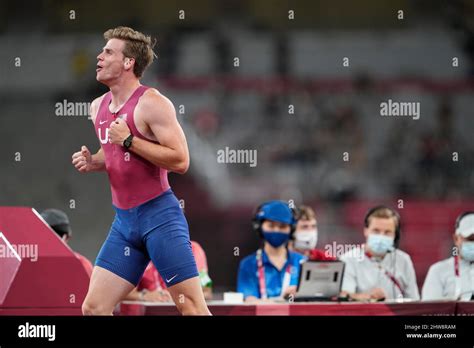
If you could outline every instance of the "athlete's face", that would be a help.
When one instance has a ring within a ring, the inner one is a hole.
[[[108,40],[102,51],[97,57],[98,60],[96,72],[96,79],[100,82],[104,83],[115,80],[123,74],[133,68],[132,61],[133,63],[133,58],[124,57],[123,50],[126,43],[122,40],[113,38],[113,39]]]

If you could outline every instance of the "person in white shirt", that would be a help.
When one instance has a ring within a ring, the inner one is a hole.
[[[367,242],[360,248],[355,248],[345,254],[341,258],[346,264],[344,273],[341,296],[349,296],[352,300],[365,301],[377,301],[397,299],[405,299],[420,300],[414,267],[409,255],[398,248],[401,232],[399,215],[396,211],[385,206],[376,206],[368,211],[364,220],[365,227],[363,232]]]
[[[474,300],[474,211],[471,211],[462,213],[457,219],[455,225],[455,233],[453,237],[455,248],[453,248],[453,256],[447,259],[437,262],[431,266],[426,277],[422,290],[422,299],[427,301],[432,300],[449,299],[467,301]]]

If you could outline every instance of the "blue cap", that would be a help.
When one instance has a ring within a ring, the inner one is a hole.
[[[295,223],[293,215],[291,210],[285,202],[276,200],[272,200],[274,201],[269,201],[262,204],[256,214],[256,219],[260,221],[265,220],[270,220],[291,225]]]

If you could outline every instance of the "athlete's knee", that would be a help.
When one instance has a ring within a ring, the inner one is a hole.
[[[207,313],[199,308],[199,307],[194,304],[191,304],[189,303],[185,305],[177,305],[178,309],[183,316],[189,316],[206,315]]]
[[[86,299],[83,303],[82,306],[82,311],[83,315],[87,316],[96,315],[112,315],[113,309],[107,307],[103,305],[97,301],[91,300]]]
[[[204,301],[204,303],[200,303],[200,301],[195,301],[189,297],[185,297],[182,301],[178,301],[178,303],[176,303],[178,309],[183,316],[202,315],[210,315],[210,313]]]

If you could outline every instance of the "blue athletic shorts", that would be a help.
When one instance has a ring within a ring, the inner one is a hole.
[[[95,265],[106,269],[123,278],[136,286],[140,280],[150,260],[154,264],[167,286],[171,286],[198,275],[197,269],[190,241],[188,225],[178,201],[172,190],[170,189],[155,198],[131,209],[120,209],[114,206],[116,214],[108,236],[97,257]]]

